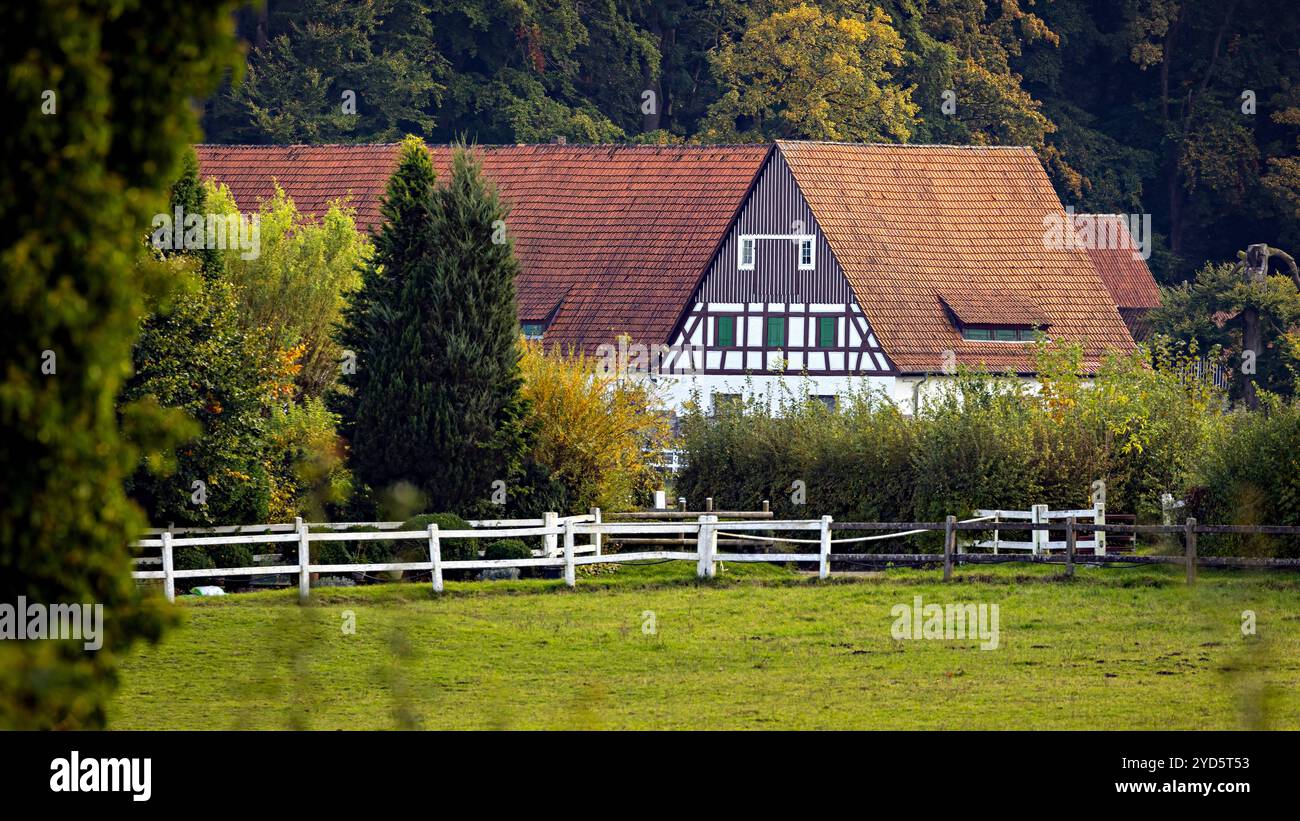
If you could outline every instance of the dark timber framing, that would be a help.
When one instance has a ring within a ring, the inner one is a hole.
[[[895,376],[899,373],[881,346],[779,149],[770,154],[673,330],[669,342],[674,346],[692,346],[691,372],[729,376],[787,373],[814,376]],[[714,336],[717,317],[735,316],[735,345],[724,348],[716,346]],[[772,317],[786,318],[786,345],[767,346],[767,320]],[[815,247],[812,270],[799,269],[799,244],[785,237],[813,237]],[[819,347],[817,319],[830,316],[836,319],[835,347]],[[740,267],[739,253],[741,237],[756,237],[753,269]],[[671,355],[675,371],[684,365],[683,351]]]

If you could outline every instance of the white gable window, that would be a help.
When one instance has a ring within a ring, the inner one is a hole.
[[[815,236],[810,234],[753,234],[738,236],[737,265],[740,270],[756,270],[756,243],[761,240],[785,241],[791,244],[795,250],[798,271],[815,270]]]
[[[814,247],[814,243],[812,238],[803,238],[799,240],[798,249],[798,270],[812,270],[815,268]]]
[[[738,268],[741,270],[753,270],[755,267],[755,237],[751,236],[740,236]]]

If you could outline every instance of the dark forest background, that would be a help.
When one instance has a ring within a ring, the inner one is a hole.
[[[246,74],[205,102],[206,140],[227,143],[364,142],[394,140],[409,132],[438,143],[460,138],[483,144],[546,141],[562,136],[570,142],[734,142],[792,138],[931,143],[1031,145],[1039,153],[1064,202],[1083,212],[1152,213],[1157,235],[1151,266],[1162,283],[1183,281],[1208,260],[1230,259],[1249,243],[1264,242],[1295,250],[1300,231],[1300,4],[1287,0],[851,0],[737,2],[733,0],[370,0],[275,0],[240,12],[238,30],[248,47]]]

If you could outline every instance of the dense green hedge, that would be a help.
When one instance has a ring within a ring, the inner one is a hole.
[[[720,408],[714,417],[689,409],[681,425],[689,464],[678,478],[677,493],[696,503],[709,496],[722,509],[752,509],[769,499],[778,518],[832,515],[840,521],[937,521],[950,514],[965,518],[976,508],[1026,509],[1035,502],[1059,509],[1091,506],[1095,480],[1104,480],[1108,511],[1137,513],[1143,521],[1159,520],[1161,493],[1185,494],[1209,444],[1231,433],[1220,395],[1208,385],[1180,380],[1177,358],[1162,349],[1109,359],[1093,379],[1080,380],[1081,356],[1076,346],[1044,344],[1036,348],[1041,391],[1017,380],[969,371],[936,380],[917,414],[907,415],[881,394],[865,388],[843,399],[835,411],[801,397],[797,387],[767,401],[753,400]],[[1278,430],[1229,446],[1238,449],[1268,448],[1279,454],[1290,431]],[[806,492],[801,505],[795,482],[802,481]],[[1268,468],[1275,473],[1287,470],[1280,462]],[[1161,367],[1149,367],[1154,354]]]
[[[1300,404],[1283,402],[1273,397],[1267,397],[1260,412],[1237,411],[1227,417],[1225,426],[1209,438],[1194,472],[1188,496],[1188,512],[1201,522],[1213,524],[1247,524],[1300,525]],[[1205,554],[1300,557],[1300,538],[1250,535],[1234,536],[1202,536],[1197,548]]]

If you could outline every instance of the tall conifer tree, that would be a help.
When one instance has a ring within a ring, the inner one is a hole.
[[[363,273],[363,285],[346,315],[340,341],[355,357],[355,372],[343,374],[346,389],[337,406],[343,418],[356,476],[378,493],[402,481],[420,488],[429,509],[466,514],[484,507],[499,479],[509,487],[517,481],[526,447],[514,287],[518,266],[504,228],[505,210],[494,189],[483,179],[479,163],[464,149],[456,150],[449,184],[440,188],[426,146],[416,138],[407,138],[381,207],[384,223],[376,239],[374,256]]]

